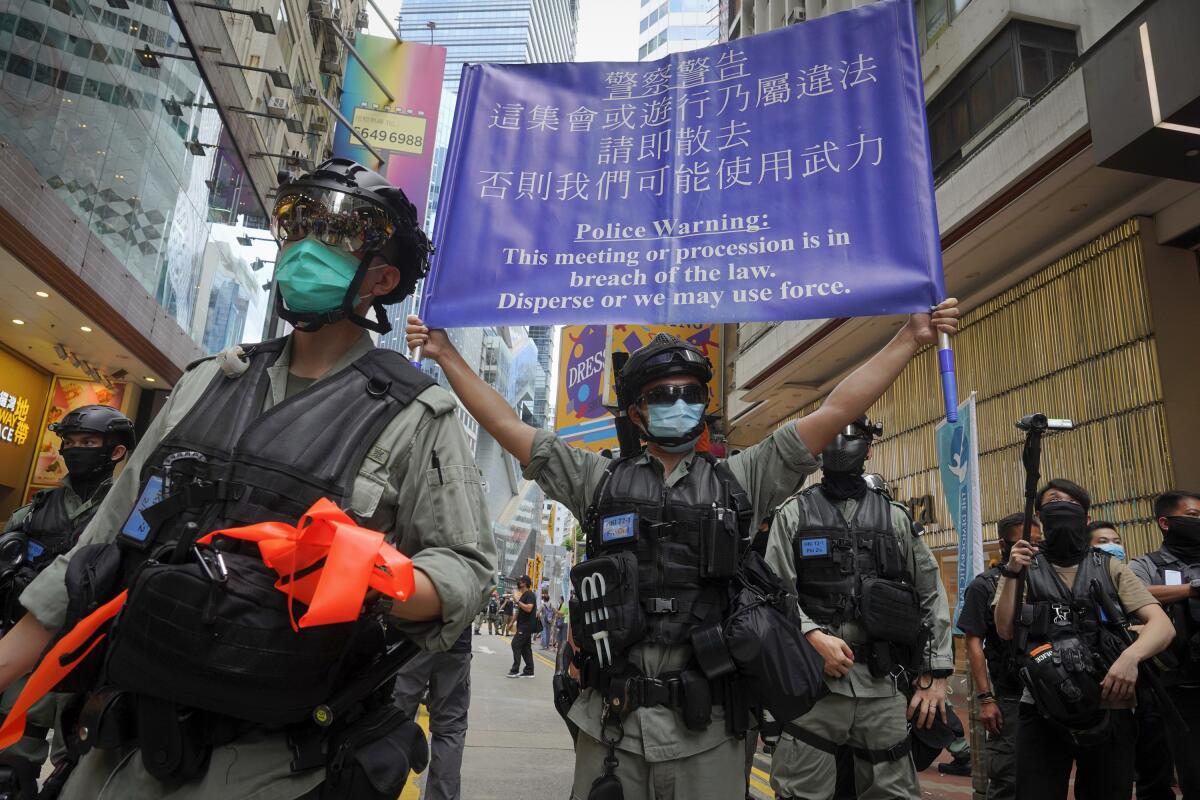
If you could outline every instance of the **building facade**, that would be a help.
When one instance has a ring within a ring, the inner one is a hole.
[[[720,41],[719,13],[721,4],[716,0],[641,0],[639,24],[639,40],[638,61],[657,60],[672,53],[690,51]]]
[[[190,360],[235,342],[260,340],[268,324],[276,241],[266,228],[280,170],[298,171],[326,155],[334,122],[320,98],[336,103],[345,48],[331,30],[359,22],[359,1],[274,0],[256,12],[213,9],[156,0],[97,0],[93,3],[40,0],[0,5],[0,375],[21,384],[21,395],[0,385],[0,401],[16,396],[26,402],[4,409],[0,427],[15,432],[0,456],[0,518],[62,472],[53,441],[42,440],[42,428],[85,399],[118,406],[144,426]]]
[[[1199,128],[1185,117],[1200,91],[1192,53],[1171,50],[1170,28],[1200,23],[1195,5],[1174,1],[1105,0],[1083,4],[1053,0],[920,0],[916,5],[947,292],[959,298],[966,315],[956,345],[960,395],[977,394],[985,540],[995,540],[995,522],[1022,507],[1021,433],[1012,424],[1031,411],[1074,419],[1077,429],[1046,440],[1042,475],[1075,478],[1096,497],[1091,517],[1116,521],[1132,557],[1159,546],[1150,506],[1155,495],[1173,486],[1200,487],[1199,426],[1189,406],[1200,387],[1200,363],[1186,319],[1200,296],[1196,249],[1200,237]],[[816,407],[836,382],[895,332],[903,318],[856,318],[729,326],[728,424],[735,447],[758,441],[780,423]],[[953,576],[955,532],[951,529],[937,474],[934,429],[942,414],[935,353],[925,350],[870,412],[886,429],[867,467],[890,480],[895,496],[914,505]],[[733,2],[728,3],[722,27],[734,38],[844,10],[860,2]],[[1159,97],[1149,98],[1146,63],[1157,67]],[[1138,47],[1144,26],[1147,47]]]

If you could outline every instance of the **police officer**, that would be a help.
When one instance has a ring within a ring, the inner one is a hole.
[[[430,331],[418,318],[409,317],[408,342],[438,362],[467,411],[525,467],[524,474],[584,522],[590,565],[586,597],[577,585],[571,616],[573,644],[595,650],[580,660],[583,689],[568,715],[579,728],[572,799],[613,797],[619,785],[625,799],[740,798],[745,793],[744,746],[735,736],[746,731],[745,720],[726,714],[725,704],[736,709],[737,687],[706,679],[692,644],[693,636],[710,632],[723,616],[725,582],[736,567],[737,552],[730,535],[749,537],[754,523],[765,518],[817,465],[814,455],[883,393],[919,348],[934,341],[938,331],[952,332],[957,327],[957,301],[950,299],[925,314],[914,315],[890,343],[835,388],[818,411],[781,427],[765,440],[722,463],[693,449],[702,431],[711,365],[697,347],[662,333],[629,357],[615,380],[620,405],[647,446],[614,460],[568,445],[551,432],[526,426],[502,398],[469,369],[442,331]],[[597,628],[589,643],[575,638],[590,624]]]
[[[5,556],[5,569],[0,581],[0,606],[4,612],[3,628],[7,631],[25,614],[17,598],[37,575],[58,556],[69,551],[108,493],[116,465],[133,449],[136,439],[132,421],[113,408],[101,405],[87,405],[70,411],[63,419],[50,425],[49,429],[60,437],[60,453],[68,472],[58,487],[38,492],[31,503],[16,510],[5,527],[0,552],[6,554],[11,547],[18,557],[11,561]],[[65,752],[55,716],[65,697],[57,694],[46,697],[30,712],[26,735],[20,742],[0,752],[2,756],[21,759],[36,776],[50,751],[46,739],[47,728],[55,728],[54,762],[61,765]],[[6,715],[24,684],[23,680],[8,688],[0,702]]]
[[[429,712],[430,759],[423,796],[427,800],[461,800],[461,770],[470,701],[470,674],[472,657],[472,635],[468,626],[447,652],[423,653],[410,662],[397,677],[394,695],[398,705],[410,719],[416,717],[418,704],[424,702]]]
[[[1016,657],[1011,642],[1000,638],[996,631],[992,603],[1001,576],[1000,565],[1006,563],[1012,548],[1023,535],[1023,514],[1015,513],[1000,520],[997,524],[1000,555],[999,563],[976,576],[966,589],[957,627],[965,634],[966,651],[979,705],[979,719],[986,732],[985,762],[987,778],[987,800],[1011,800],[1016,797],[1016,775],[1015,746],[1021,685]],[[1031,527],[1031,539],[1036,545],[1041,539],[1041,528],[1035,521]]]
[[[829,694],[800,719],[787,723],[772,760],[772,785],[780,797],[828,800],[835,795],[837,747],[849,743],[853,752],[858,795],[863,798],[919,798],[920,790],[910,752],[908,718],[919,728],[929,728],[936,717],[945,722],[946,680],[953,670],[948,606],[934,557],[918,537],[920,530],[901,504],[890,502],[885,492],[869,487],[862,473],[874,438],[883,431],[864,416],[850,422],[822,452],[822,481],[790,498],[775,514],[766,559],[784,579],[797,585],[805,636],[823,657]],[[911,673],[912,700],[908,703],[904,693]]]
[[[1136,733],[1132,711],[1139,664],[1166,648],[1172,637],[1171,624],[1156,600],[1125,565],[1105,551],[1091,548],[1088,527],[1089,493],[1080,486],[1066,479],[1054,479],[1038,491],[1035,504],[1045,537],[1039,546],[1020,539],[1012,548],[994,600],[996,629],[1002,638],[1014,641],[1025,687],[1018,712],[1017,751],[1017,796],[1025,800],[1062,800],[1067,797],[1071,769],[1075,767],[1075,797],[1128,800],[1132,791]],[[1127,648],[1113,628],[1132,618],[1144,623],[1135,642]],[[1018,574],[1027,574],[1021,613],[1016,613]]]
[[[1170,650],[1178,665],[1163,675],[1167,692],[1185,720],[1189,720],[1189,732],[1168,730],[1166,725],[1157,726],[1169,745],[1185,800],[1200,798],[1200,708],[1200,493],[1175,490],[1160,495],[1154,502],[1155,522],[1163,534],[1162,548],[1136,559],[1130,566],[1132,571],[1163,606],[1176,631]],[[1143,776],[1139,770],[1139,788]],[[1169,777],[1169,764],[1164,772]]]
[[[271,222],[283,244],[276,269],[280,315],[296,327],[286,338],[238,348],[194,364],[180,380],[71,554],[57,558],[20,598],[30,613],[0,642],[0,686],[29,670],[68,612],[63,578],[76,575],[76,561],[100,568],[113,540],[121,558],[118,586],[152,554],[168,560],[140,573],[122,614],[151,620],[163,604],[142,608],[137,587],[154,575],[202,573],[211,584],[199,611],[231,609],[257,619],[283,597],[269,582],[257,602],[239,605],[234,591],[261,584],[257,550],[189,550],[187,543],[208,531],[267,521],[294,524],[322,496],[339,506],[360,525],[380,532],[413,560],[415,589],[405,602],[373,598],[357,623],[291,632],[284,607],[282,624],[239,646],[263,666],[262,695],[284,702],[279,686],[295,674],[295,663],[279,663],[256,645],[264,634],[292,648],[314,671],[335,693],[361,689],[387,640],[401,634],[427,651],[448,650],[470,622],[495,574],[494,547],[476,467],[452,398],[396,353],[375,348],[366,330],[388,330],[385,305],[402,300],[426,271],[429,246],[407,197],[380,175],[349,160],[333,159],[281,187]],[[259,671],[206,661],[213,644],[171,663],[182,675],[198,661],[213,672],[203,695],[184,679],[123,688],[138,724],[130,739],[123,725],[110,726],[114,741],[86,752],[63,791],[66,800],[170,797],[177,800],[342,796],[332,787],[367,778],[396,796],[410,763],[398,755],[413,739],[389,701],[344,694],[330,730],[300,719],[274,725],[258,721],[278,710],[262,707],[248,720],[253,695],[229,693],[253,683]],[[165,666],[147,653],[129,673],[162,674]],[[117,626],[106,645],[115,656],[125,633]],[[305,650],[302,641],[340,643],[328,650]],[[161,649],[183,645],[164,635]],[[181,619],[194,619],[186,605],[178,606]],[[111,658],[106,665],[109,681],[117,681]],[[363,723],[379,724],[367,734],[358,729]]]

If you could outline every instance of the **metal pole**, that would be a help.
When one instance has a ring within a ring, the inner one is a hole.
[[[401,35],[396,28],[392,26],[387,16],[381,9],[375,0],[368,0],[368,2],[383,22],[389,31],[399,43],[403,42]]]
[[[322,20],[328,23],[336,35],[344,44],[384,94],[388,97],[389,103],[395,103],[395,98],[385,85],[381,79],[368,63],[363,59],[347,36],[341,30],[336,21],[330,20]]]
[[[380,166],[384,165],[386,161],[365,138],[355,130],[351,122],[326,98],[321,94],[318,93],[318,98],[327,109],[346,127],[350,134],[356,138],[379,162]]]

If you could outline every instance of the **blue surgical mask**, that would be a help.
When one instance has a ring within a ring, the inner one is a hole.
[[[688,404],[681,398],[671,405],[648,405],[648,415],[647,430],[653,436],[662,438],[681,437],[689,434],[700,424],[706,405],[699,403]],[[668,452],[684,452],[692,447],[694,439],[681,444],[662,448]]]
[[[284,301],[290,310],[306,313],[328,312],[341,308],[347,291],[358,269],[360,260],[347,251],[325,245],[308,237],[287,248],[280,257],[276,270],[276,279]]]
[[[1104,543],[1097,546],[1097,548],[1108,553],[1123,562],[1126,560],[1126,552],[1122,545],[1117,543]]]

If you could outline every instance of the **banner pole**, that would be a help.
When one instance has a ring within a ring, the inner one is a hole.
[[[938,359],[942,382],[943,394],[947,421],[953,423],[958,421],[957,400],[957,390],[954,355],[949,334],[942,332],[939,337]]]

